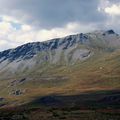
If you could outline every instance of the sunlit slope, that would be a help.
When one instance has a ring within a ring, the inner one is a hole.
[[[97,52],[93,57],[86,60],[82,62],[79,62],[74,65],[68,66],[59,66],[55,65],[53,66],[49,66],[48,67],[41,71],[39,67],[26,74],[25,76],[1,81],[0,91],[0,95],[4,97],[8,101],[14,101],[14,104],[21,101],[21,103],[24,102],[30,101],[35,97],[39,96],[43,96],[51,94],[61,94],[72,95],[79,94],[85,92],[91,91],[108,90],[116,90],[120,88],[120,52],[118,49],[118,51],[111,53]],[[14,91],[20,90],[22,94],[13,94],[13,90]],[[16,82],[12,82],[15,81],[16,79]]]

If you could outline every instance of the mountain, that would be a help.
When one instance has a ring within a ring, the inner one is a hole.
[[[14,49],[11,49],[0,52],[0,71],[8,70],[12,72],[14,72],[19,69],[19,70],[22,69],[30,68],[36,65],[46,63],[46,62],[50,64],[74,64],[78,60],[82,61],[88,58],[94,54],[95,49],[98,49],[108,51],[115,51],[113,50],[119,48],[120,44],[120,36],[117,34],[112,30],[107,30],[109,31],[96,31],[92,33],[83,34],[83,33],[75,35],[71,35],[63,38],[59,38],[51,40],[44,42],[39,42],[29,43],[18,47]]]
[[[74,35],[67,36],[62,38],[58,38],[50,40],[43,42],[36,42],[25,44],[16,48],[7,50],[0,52],[0,96],[2,96],[1,104],[17,104],[15,105],[27,103],[39,96],[49,95],[52,94],[75,95],[84,92],[88,91],[111,90],[115,89],[116,90],[120,88],[120,61],[119,63],[120,57],[120,35],[116,33],[112,30],[108,30],[106,31],[96,31],[89,33],[85,33],[87,34],[82,33]]]

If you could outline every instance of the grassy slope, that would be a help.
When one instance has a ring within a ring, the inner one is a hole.
[[[33,70],[25,75],[24,77],[28,78],[28,81],[25,82],[21,84],[16,84],[15,86],[9,87],[5,87],[10,85],[10,82],[14,80],[24,78],[18,76],[15,78],[1,81],[0,94],[1,97],[5,97],[9,102],[10,100],[10,104],[15,102],[16,104],[21,103],[28,102],[32,100],[38,96],[42,96],[50,94],[59,94],[68,95],[79,94],[83,92],[94,91],[104,90],[119,89],[120,87],[120,60],[120,52],[118,49],[118,51],[111,53],[99,51],[92,57],[85,61],[81,62],[77,62],[76,64],[68,66],[63,66],[57,65],[47,66],[43,69],[41,70],[39,66],[37,67]],[[9,91],[10,91],[17,88],[18,89],[25,90],[24,94],[19,96],[9,95]]]

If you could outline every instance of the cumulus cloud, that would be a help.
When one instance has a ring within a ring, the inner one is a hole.
[[[113,4],[112,6],[108,7],[105,8],[105,12],[111,15],[120,15],[120,3],[119,5]]]

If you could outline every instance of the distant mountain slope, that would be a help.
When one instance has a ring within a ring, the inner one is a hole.
[[[62,94],[66,95],[79,94],[88,91],[111,90],[115,89],[116,90],[120,90],[120,36],[112,30],[106,31],[96,31],[91,33],[72,35],[63,38],[59,38],[43,42],[29,43],[18,47],[14,49],[10,49],[2,52],[0,52],[0,96],[2,96],[0,104],[22,104],[30,101],[37,97],[52,94]]]

